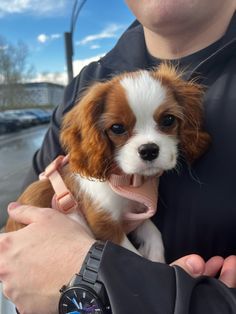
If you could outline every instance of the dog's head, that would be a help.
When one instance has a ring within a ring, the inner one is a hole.
[[[184,81],[174,68],[165,64],[152,71],[140,71],[122,74],[104,83],[97,83],[90,87],[86,93],[78,103],[64,118],[61,139],[63,146],[69,154],[70,166],[72,171],[86,177],[102,180],[106,180],[112,173],[123,172],[127,174],[154,175],[166,170],[172,169],[176,166],[178,155],[182,154],[190,164],[203,154],[208,146],[210,138],[208,134],[202,130],[202,121],[203,117],[202,104],[203,89],[196,83]]]

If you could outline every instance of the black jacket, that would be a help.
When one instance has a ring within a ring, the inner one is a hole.
[[[236,170],[236,124],[235,120],[236,114],[236,14],[232,20],[227,32],[219,42],[218,48],[209,56],[203,60],[193,69],[186,74],[186,79],[194,78],[207,87],[205,98],[205,120],[206,128],[212,136],[212,144],[208,152],[189,169],[183,161],[180,165],[178,174],[174,171],[165,174],[161,177],[158,210],[154,220],[162,233],[166,252],[166,259],[168,263],[179,257],[192,253],[196,253],[207,259],[212,256],[219,255],[223,256],[236,255],[236,190],[235,186]],[[113,309],[113,314],[140,313],[159,313],[163,314],[172,313],[180,314],[189,313],[236,313],[236,300],[233,296],[233,291],[225,287],[215,279],[203,278],[195,280],[186,275],[182,270],[157,263],[152,263],[108,242],[101,266],[101,276],[106,286]],[[58,137],[62,116],[73,106],[83,90],[95,80],[105,80],[118,73],[149,67],[142,26],[135,22],[122,36],[113,50],[100,60],[85,67],[66,89],[63,104],[54,111],[50,126],[41,149],[34,156],[33,167],[26,183],[33,181],[46,165],[58,155],[63,153]]]

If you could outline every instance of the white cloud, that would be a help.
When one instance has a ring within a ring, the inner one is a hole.
[[[108,38],[114,38],[118,37],[118,31],[123,30],[125,26],[123,25],[114,24],[110,24],[110,25],[101,31],[100,33],[96,34],[89,35],[84,38],[81,40],[76,42],[76,45],[85,45],[96,40],[98,40]]]
[[[37,38],[37,40],[41,43],[45,43],[48,39],[49,37],[45,34],[40,34]]]
[[[10,47],[7,45],[2,45],[4,46],[0,46],[0,50],[4,51],[3,50],[5,51],[6,50]]]
[[[11,1],[11,5],[9,5],[9,0],[1,0],[0,5],[0,15],[10,14],[11,13],[19,13],[25,10],[26,10],[29,5],[30,0],[13,0]]]
[[[66,72],[54,72],[52,73],[39,73],[31,80],[29,81],[34,82],[48,82],[64,85],[68,84],[67,83],[67,76]]]
[[[1,0],[0,3],[0,17],[6,15],[11,14],[28,13],[32,13],[36,15],[56,13],[54,12],[56,11],[58,15],[58,12],[63,12],[68,4],[66,0],[9,0]]]
[[[67,85],[67,74],[66,70],[63,72],[43,73],[39,73],[30,81],[33,82],[48,82],[60,84],[65,85]],[[74,76],[78,75],[82,68],[92,62],[99,60],[104,54],[102,55],[98,55],[90,58],[78,60],[75,60],[73,63]]]
[[[91,44],[90,49],[95,50],[93,49],[98,49],[102,46],[95,44],[93,45],[92,46]]]
[[[61,38],[62,35],[60,34],[52,34],[51,37],[51,39],[57,39]]]
[[[73,63],[73,65],[74,75],[80,74],[79,73],[83,67],[87,65],[92,62],[99,60],[103,55],[104,57],[104,54],[100,54],[102,55],[98,55],[90,58],[84,59],[75,60]]]
[[[38,42],[43,43],[43,44],[50,40],[53,40],[61,38],[62,35],[60,34],[53,34],[49,35],[43,34],[39,34],[37,38]]]

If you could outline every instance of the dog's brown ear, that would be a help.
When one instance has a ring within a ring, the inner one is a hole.
[[[105,83],[96,83],[91,87],[90,87],[86,93],[70,112],[66,114],[65,118],[63,119],[62,130],[60,139],[63,146],[69,155],[69,162],[72,171],[80,174],[83,176],[90,178],[95,178],[101,180],[106,179],[106,171],[109,166],[111,151],[109,141],[105,133],[100,128],[99,119],[104,109],[106,96],[110,86],[109,82]]]
[[[188,82],[182,81],[178,86],[176,90],[176,98],[178,102],[183,108],[183,119],[181,120],[179,133],[180,139],[180,148],[187,161],[191,164],[192,163],[205,153],[209,146],[211,140],[209,135],[204,129],[203,124],[204,120],[203,109],[203,88],[199,85],[193,82]]]
[[[181,106],[183,113],[183,117],[181,118],[180,125],[179,133],[180,141],[180,148],[181,152],[186,159],[188,163],[192,163],[202,155],[206,151],[209,146],[210,142],[210,135],[204,130],[203,125],[203,102],[204,88],[200,85],[192,81],[186,81],[182,79],[181,75],[174,67],[167,64],[162,64],[157,70],[157,76],[161,81],[163,85],[168,87],[172,91],[177,102]]]

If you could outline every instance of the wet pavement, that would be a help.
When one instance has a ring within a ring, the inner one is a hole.
[[[40,146],[48,126],[43,125],[4,135],[0,135],[0,204],[0,228],[4,223],[7,217],[6,210],[7,204],[12,201],[16,200],[21,190],[22,183],[31,165],[32,157],[34,153]]]

